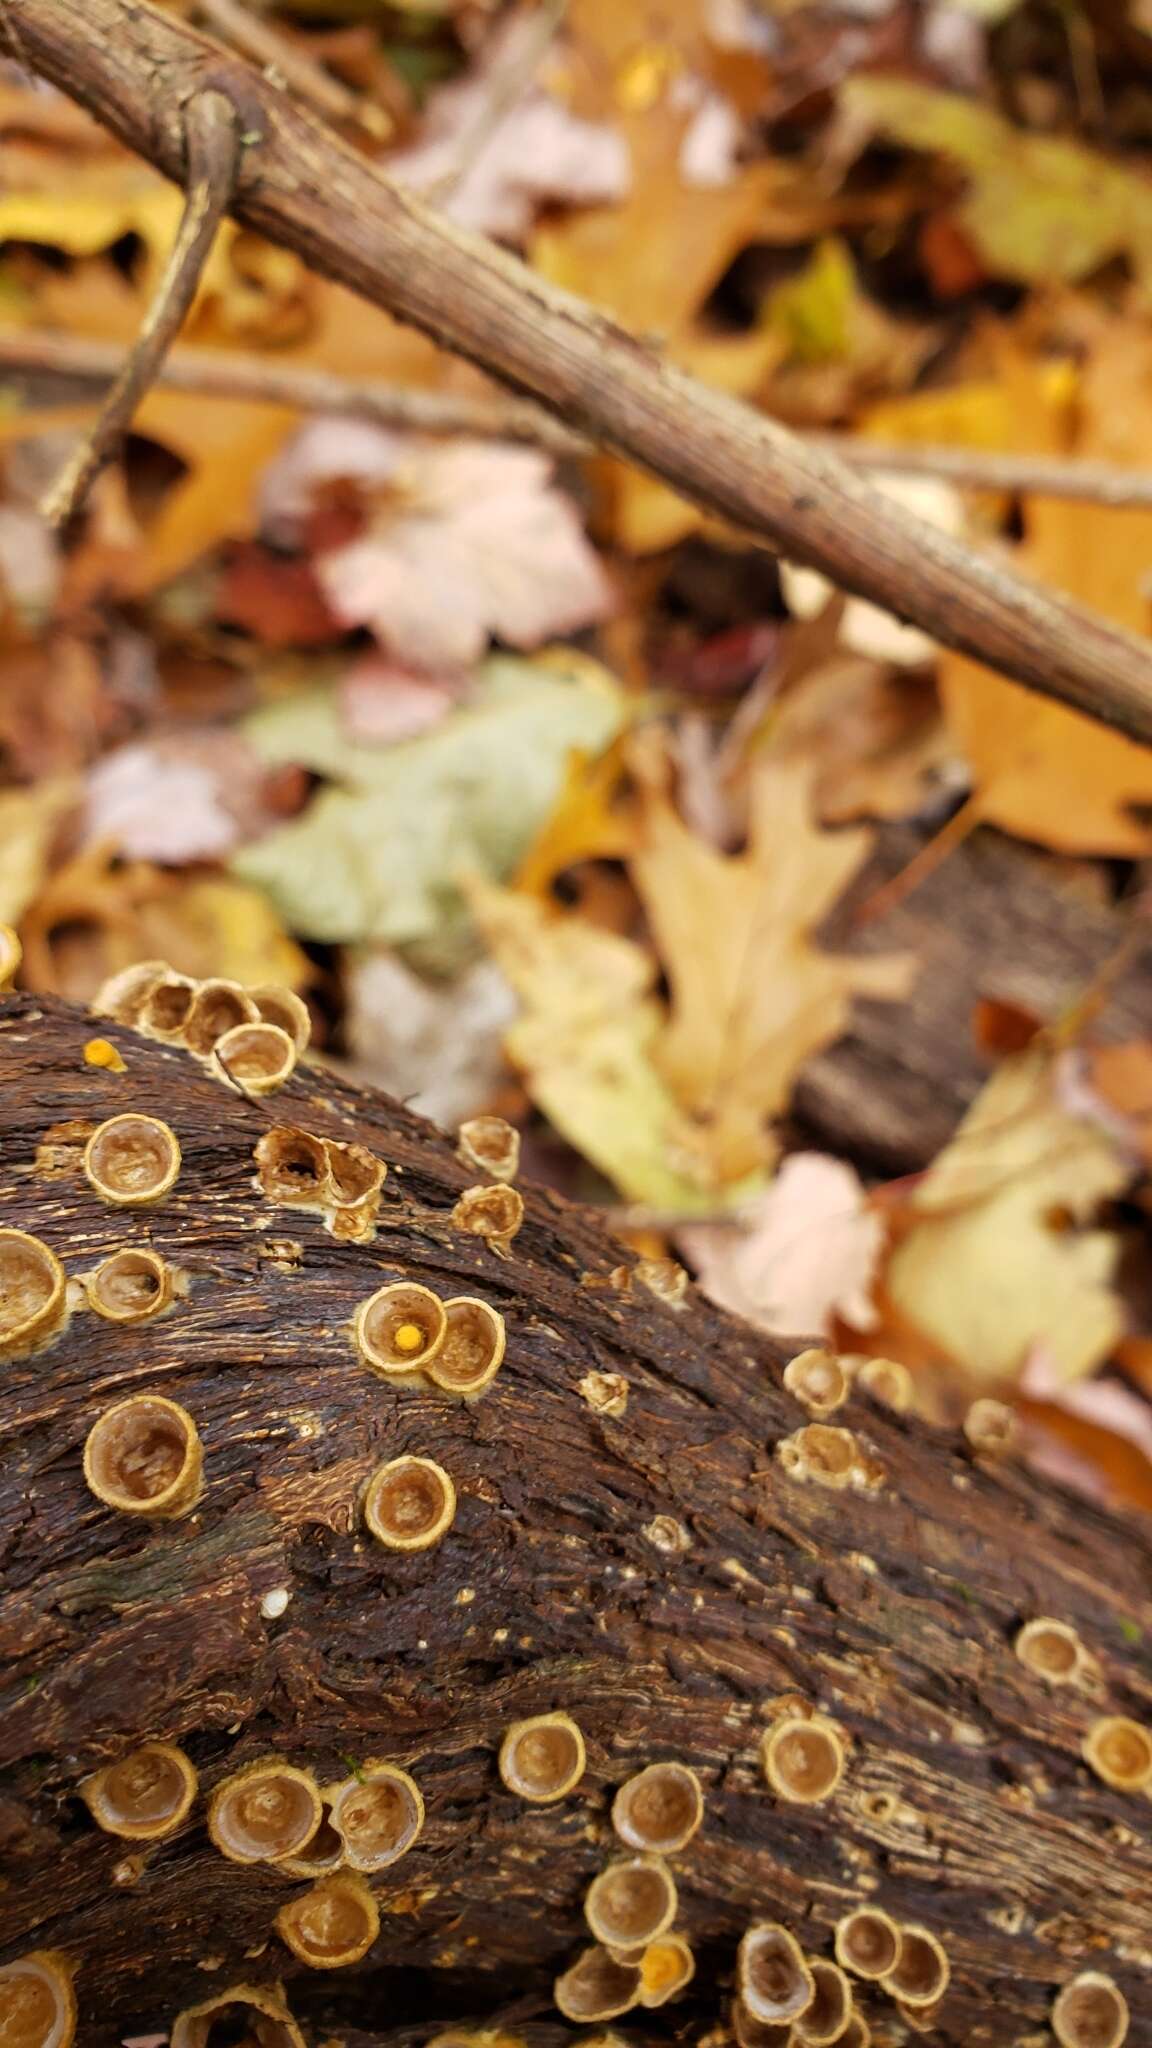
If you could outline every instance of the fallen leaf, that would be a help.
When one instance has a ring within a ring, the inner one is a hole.
[[[936,642],[920,628],[905,624],[892,614],[865,600],[851,595],[843,600],[838,635],[845,647],[872,660],[911,667],[928,662],[936,651]],[[874,471],[869,480],[874,487],[928,525],[957,537],[964,532],[963,500],[951,485],[933,478]],[[793,616],[805,620],[817,617],[834,595],[834,586],[818,571],[781,560],[780,575],[782,593]]]
[[[322,645],[340,638],[341,630],[321,591],[312,562],[299,556],[287,556],[254,540],[240,542],[230,553],[216,590],[214,610],[220,622],[241,627],[264,645],[275,649]]]
[[[348,736],[372,744],[388,744],[417,737],[440,723],[459,699],[463,686],[459,675],[443,680],[407,668],[382,656],[369,655],[354,663],[338,686],[339,714]]]
[[[607,580],[570,500],[552,485],[552,461],[536,451],[477,441],[430,442],[360,425],[351,439],[348,422],[319,421],[304,430],[296,445],[264,481],[264,508],[278,522],[292,524],[323,484],[345,479],[375,494],[375,511],[365,535],[318,557],[317,570],[327,601],[344,626],[369,625],[395,660],[439,675],[477,660],[493,634],[517,648],[533,648],[552,635],[586,626],[605,616],[611,598]]]
[[[171,865],[222,858],[243,841],[254,836],[270,822],[262,801],[263,766],[255,750],[233,731],[203,729],[131,744],[105,755],[89,774],[83,822],[84,839],[111,844],[125,857]]]
[[[1123,1311],[1112,1286],[1120,1253],[1117,1234],[1091,1223],[1099,1204],[1122,1191],[1132,1176],[1132,1158],[1099,1124],[1070,1113],[1058,1100],[1051,1057],[1039,1048],[1004,1061],[986,1085],[955,1134],[908,1199],[912,1226],[894,1252],[884,1286],[899,1311],[975,1380],[989,1386],[1015,1381],[1037,1346],[1044,1347],[1062,1384],[1090,1373],[1107,1355],[1123,1329]]]
[[[1097,1047],[1084,1053],[1085,1081],[1100,1098],[1102,1114],[1106,1108],[1119,1118],[1133,1148],[1148,1161],[1152,1161],[1152,1042],[1138,1041]]]
[[[782,1111],[804,1061],[846,1029],[853,995],[896,1001],[909,991],[913,965],[898,957],[838,958],[819,950],[811,937],[869,851],[865,831],[820,832],[811,819],[810,769],[763,755],[751,771],[749,849],[728,858],[689,832],[658,788],[644,791],[640,847],[631,867],[672,992],[671,1017],[655,1053],[674,1096],[694,1121],[701,1160],[714,1185],[721,1187],[769,1164],[776,1149],[765,1124]]]
[[[468,868],[499,877],[512,873],[557,799],[571,748],[599,749],[613,737],[623,719],[619,694],[607,674],[586,663],[570,678],[556,667],[496,657],[479,669],[466,703],[421,738],[375,748],[347,736],[332,692],[306,692],[251,718],[246,732],[266,761],[299,763],[338,786],[319,790],[302,816],[239,853],[232,865],[243,878],[267,890],[290,928],[308,937],[342,944],[372,939],[420,954],[420,965],[455,968],[468,943],[471,921],[456,882]]]
[[[627,765],[622,738],[594,757],[577,749],[568,758],[564,783],[554,804],[516,873],[515,886],[524,893],[546,895],[556,877],[574,865],[593,859],[622,859],[636,847],[636,822],[621,800]]]
[[[80,798],[81,784],[73,777],[58,777],[33,783],[30,787],[0,790],[0,922],[17,926],[43,886],[48,871],[53,844],[63,822]]]
[[[256,524],[258,482],[298,421],[298,413],[286,407],[154,389],[143,400],[133,420],[134,432],[153,438],[187,464],[187,472],[169,490],[158,514],[143,528],[131,586],[134,595],[143,595],[176,576],[223,540],[247,536]]]
[[[836,653],[812,666],[770,711],[774,750],[784,756],[797,754],[812,763],[815,810],[823,826],[836,826],[862,819],[904,819],[966,786],[966,768],[941,718],[936,693],[929,677],[881,665],[856,655]]]
[[[0,508],[0,613],[9,608],[31,623],[49,610],[56,595],[59,579],[59,556],[55,542],[45,522],[36,511],[14,504],[2,504]]]
[[[391,951],[376,949],[359,952],[348,961],[346,1030],[349,1054],[358,1075],[448,1128],[481,1111],[491,1102],[505,1074],[502,1038],[515,1010],[515,998],[499,967],[490,960],[476,961],[448,980],[422,977]]]
[[[836,1314],[865,1331],[877,1320],[870,1292],[884,1237],[883,1220],[867,1204],[863,1187],[852,1167],[820,1153],[794,1153],[785,1159],[771,1185],[744,1207],[732,1222],[690,1224],[677,1232],[679,1245],[695,1265],[700,1286],[714,1302],[773,1334],[829,1334]]]
[[[469,882],[468,895],[486,942],[520,1000],[520,1010],[504,1036],[505,1050],[535,1103],[569,1142],[628,1198],[669,1212],[689,1214],[709,1199],[694,1171],[690,1129],[655,1066],[653,1053],[662,1022],[662,1010],[653,993],[657,966],[649,954],[632,941],[551,909],[533,898],[476,879]]]
[[[969,186],[954,215],[994,274],[1027,283],[1075,282],[1114,257],[1127,256],[1142,279],[1148,282],[1152,253],[1152,187],[1142,172],[1114,162],[1074,141],[1021,131],[972,97],[932,90],[921,81],[873,74],[848,78],[840,88],[841,107],[859,124],[912,147],[944,156],[968,173]]]

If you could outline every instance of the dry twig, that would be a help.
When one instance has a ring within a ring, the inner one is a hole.
[[[1030,583],[887,501],[836,459],[660,360],[643,341],[487,242],[428,210],[262,77],[198,37],[179,19],[139,0],[6,0],[0,10],[0,44],[97,114],[124,141],[177,181],[184,176],[183,128],[176,109],[210,77],[243,104],[257,140],[246,150],[232,210],[243,223],[296,251],[308,263],[538,400],[567,423],[659,476],[683,494],[933,635],[1052,698],[1152,744],[1152,648],[1070,600]]]
[[[198,11],[230,44],[275,75],[295,94],[329,121],[358,126],[378,140],[391,132],[394,123],[385,108],[360,98],[303,50],[237,0],[198,0]]]
[[[45,496],[42,509],[49,523],[62,530],[72,521],[152,382],[169,346],[191,307],[217,229],[225,216],[234,189],[241,145],[239,120],[231,99],[213,87],[190,97],[181,122],[186,150],[186,200],[180,226],[167,264],[133,349],[108,394],[96,423],[71,456]]]

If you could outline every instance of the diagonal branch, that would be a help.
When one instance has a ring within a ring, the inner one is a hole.
[[[0,0],[0,46],[59,86],[167,175],[182,181],[185,161],[179,107],[204,85],[216,84],[245,110],[246,148],[232,211],[245,224],[292,249],[309,264],[539,401],[564,422],[649,470],[700,504],[954,646],[1036,690],[1152,745],[1152,647],[1087,610],[1024,580],[907,514],[830,456],[663,362],[646,343],[571,295],[552,287],[511,256],[437,216],[363,160],[268,81],[144,0]]]
[[[183,126],[186,145],[186,194],[184,211],[172,250],[134,346],[105,399],[96,424],[75,449],[44,498],[43,515],[57,529],[66,528],[82,506],[96,478],[113,453],[192,305],[217,230],[226,213],[235,185],[240,152],[240,125],[233,103],[217,89],[196,92],[184,109]]]

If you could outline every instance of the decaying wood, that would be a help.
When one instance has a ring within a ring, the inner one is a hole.
[[[243,119],[246,145],[233,212],[238,219],[538,401],[569,425],[654,472],[685,495],[979,659],[1146,742],[1152,738],[1152,656],[1146,643],[1054,593],[1023,581],[992,559],[911,517],[837,462],[765,417],[710,390],[662,360],[652,347],[483,240],[452,225],[395,185],[265,77],[144,0],[2,0],[0,47],[59,86],[170,177],[184,181],[183,106],[207,84],[228,94]]]
[[[539,1189],[506,1259],[449,1220],[468,1173],[430,1125],[316,1067],[259,1106],[226,1090],[186,1055],[101,1023],[128,1063],[122,1075],[84,1062],[92,1021],[51,1001],[16,995],[0,1004],[0,1222],[40,1235],[77,1275],[121,1243],[150,1243],[190,1275],[190,1293],[162,1317],[124,1329],[81,1311],[46,1349],[5,1362],[0,1461],[0,1816],[5,1880],[2,1959],[56,1947],[77,1961],[83,2042],[99,2048],[163,2027],[177,2007],[233,1982],[281,1979],[313,2042],[352,2027],[384,2044],[394,2029],[497,2014],[552,2023],[551,1981],[580,1945],[582,1893],[614,1847],[607,1815],[615,1786],[652,1758],[683,1757],[704,1781],[706,1821],[674,1866],[698,1977],[681,2005],[639,2017],[636,2040],[697,2040],[724,2015],[738,1938],[753,1919],[781,1918],[818,1954],[846,1906],[866,1898],[939,1934],[954,1970],[934,2039],[993,2047],[1041,2038],[1054,1991],[1081,1967],[1108,1968],[1131,2001],[1134,2042],[1152,2030],[1152,1848],[1145,1801],[1105,1789],[1079,1760],[1083,1733],[1098,1712],[1152,1714],[1152,1538],[1009,1465],[982,1465],[960,1440],[855,1397],[834,1419],[855,1430],[884,1475],[875,1493],[835,1492],[785,1476],[772,1448],[807,1419],[781,1386],[781,1350],[695,1299],[676,1312],[644,1289],[611,1284],[622,1253],[590,1215]],[[248,1760],[277,1752],[331,1780],[373,1756],[410,1769],[428,1802],[427,1831],[403,1861],[374,1881],[384,1930],[364,1965],[310,1976],[278,1942],[270,1923],[294,1885],[271,1869],[230,1864],[208,1843],[202,1798],[176,1836],[142,1854],[97,1830],[77,1796],[78,1779],[148,1735],[183,1743],[207,1790]],[[381,1382],[360,1364],[348,1331],[355,1306],[387,1279],[408,1275],[446,1295],[480,1294],[507,1316],[508,1356],[491,1390],[474,1406]],[[96,1504],[81,1476],[83,1438],[109,1402],[146,1388],[193,1413],[205,1447],[206,1492],[190,1519],[142,1529]],[[272,1206],[253,1184],[253,1145],[272,1121],[369,1143],[390,1168],[375,1242],[340,1244],[315,1216]],[[156,1209],[104,1208],[78,1170],[84,1129],[128,1107],[163,1116],[185,1148],[179,1183]],[[360,1529],[357,1500],[376,1462],[405,1451],[434,1456],[456,1480],[459,1514],[438,1549],[406,1558],[378,1548]],[[842,1787],[825,1806],[782,1804],[762,1779],[757,1741],[782,1695],[816,1704],[844,1728],[851,1748]],[[589,1770],[578,1790],[556,1807],[526,1808],[500,1785],[494,1755],[510,1721],[553,1708],[572,1712],[587,1735]],[[1100,1664],[1099,1696],[1045,1688],[1012,1655],[1014,1631],[1037,1614],[1070,1621]],[[590,1371],[623,1374],[630,1391],[622,1417],[595,1411],[580,1390]],[[892,2004],[867,1996],[878,2043],[905,2038]],[[655,1516],[672,1517],[683,1539],[652,1541]]]

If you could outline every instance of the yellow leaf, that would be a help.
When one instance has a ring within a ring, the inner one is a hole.
[[[753,771],[748,851],[727,858],[690,832],[659,791],[646,790],[640,851],[632,863],[633,878],[642,898],[672,990],[671,1020],[653,1051],[675,1098],[692,1118],[714,1182],[720,1187],[767,1166],[774,1154],[765,1121],[781,1112],[804,1061],[846,1029],[853,994],[899,1000],[911,986],[911,962],[893,957],[845,958],[822,952],[812,942],[813,933],[863,860],[871,841],[866,831],[821,832],[811,821],[810,771],[802,762],[762,758]]]
[[[515,887],[528,894],[545,895],[554,879],[567,868],[590,859],[620,859],[632,850],[635,842],[635,823],[618,803],[625,772],[623,739],[618,739],[599,755],[591,758],[585,750],[573,749],[569,756],[563,788],[515,877]]]
[[[25,787],[0,791],[0,922],[16,926],[38,894],[47,873],[52,842],[64,817],[80,798],[80,784],[72,778],[55,778]]]
[[[916,1328],[976,1379],[990,1386],[1018,1378],[1034,1349],[1041,1347],[1057,1378],[1069,1381],[1095,1369],[1123,1331],[1124,1315],[1112,1287],[1120,1245],[1114,1232],[1082,1226],[1102,1200],[1121,1192],[1132,1172],[1112,1137],[1063,1107],[1054,1092],[1050,1056],[1041,1049],[1009,1060],[998,1069],[912,1198],[914,1225],[891,1259],[886,1284],[889,1297]]]
[[[134,420],[134,430],[161,443],[188,463],[187,474],[176,482],[145,530],[135,568],[134,592],[139,596],[176,576],[223,539],[249,534],[255,526],[257,485],[268,464],[297,423],[299,415],[291,408],[153,389],[144,399]]]
[[[665,1210],[692,1212],[708,1199],[693,1173],[689,1132],[651,1057],[662,1015],[652,991],[656,965],[639,946],[575,917],[556,914],[531,897],[472,878],[466,891],[488,946],[521,999],[521,1012],[506,1034],[505,1048],[535,1103],[561,1133],[629,1199]]]
[[[854,268],[844,244],[837,237],[825,237],[802,270],[772,291],[764,316],[770,332],[776,335],[790,359],[804,363],[840,362],[851,350],[857,294]]]
[[[200,976],[217,975],[251,985],[273,982],[301,990],[315,980],[315,970],[300,946],[287,934],[263,892],[228,877],[208,877],[190,880],[141,913],[144,943],[140,957],[164,957],[182,971]]]

